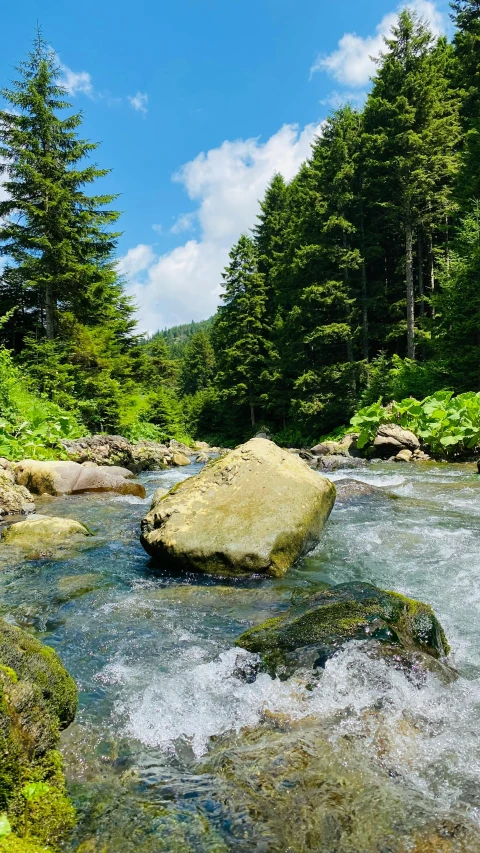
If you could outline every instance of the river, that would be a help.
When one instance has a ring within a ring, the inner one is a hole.
[[[480,480],[473,465],[379,463],[360,470],[334,472],[334,481],[348,476],[381,487],[382,491],[335,507],[318,547],[282,579],[227,582],[185,575],[173,576],[152,563],[139,544],[139,523],[150,503],[133,497],[88,495],[37,500],[37,512],[74,517],[88,524],[97,536],[73,553],[21,563],[2,551],[0,581],[1,612],[8,620],[33,631],[56,649],[80,688],[80,708],[76,721],[61,737],[71,795],[79,811],[79,825],[64,850],[82,853],[306,853],[470,853],[480,848]],[[302,673],[284,683],[261,673],[256,679],[241,677],[250,662],[248,654],[234,648],[234,640],[246,627],[287,609],[292,598],[324,585],[363,580],[430,603],[444,627],[452,649],[449,663],[459,674],[453,680],[421,671],[409,673],[369,652],[368,643],[351,643],[329,660],[317,679]],[[141,474],[149,498],[157,486],[170,487],[201,466]]]

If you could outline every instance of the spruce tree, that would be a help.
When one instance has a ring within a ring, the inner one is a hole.
[[[251,426],[256,426],[256,409],[262,396],[262,375],[267,362],[269,346],[265,324],[266,297],[264,275],[258,271],[258,261],[254,242],[250,237],[243,235],[230,252],[230,262],[223,273],[224,291],[222,295],[223,304],[220,308],[213,327],[212,338],[218,370],[217,380],[224,395],[238,406],[248,406]]]
[[[215,356],[213,348],[208,335],[203,331],[199,331],[190,338],[186,346],[182,362],[180,378],[180,387],[182,395],[192,395],[209,387],[212,383],[214,375],[215,365]]]
[[[417,228],[423,224],[430,234],[436,225],[444,224],[452,209],[451,189],[456,168],[456,148],[459,136],[457,107],[450,88],[447,73],[449,60],[448,49],[444,39],[437,43],[428,28],[413,12],[402,11],[390,37],[385,39],[386,50],[378,59],[378,68],[365,110],[363,143],[367,193],[378,211],[382,211],[386,229],[403,232],[405,277],[407,357],[415,358],[414,238]]]
[[[461,117],[464,136],[462,151],[462,166],[459,179],[459,190],[464,206],[468,209],[471,199],[480,199],[480,0],[454,0],[451,4],[454,13],[453,18],[457,29],[454,36],[455,62],[453,76],[453,82],[460,92],[461,100]]]
[[[55,56],[38,31],[32,51],[18,69],[18,78],[11,89],[3,89],[1,95],[13,109],[0,111],[0,168],[8,196],[0,205],[0,253],[8,258],[3,275],[3,294],[17,300],[26,326],[43,328],[47,339],[52,341],[59,335],[59,313],[68,311],[82,323],[93,324],[116,303],[128,314],[131,308],[122,293],[112,257],[118,235],[107,228],[120,214],[108,208],[115,196],[109,195],[88,196],[85,189],[108,171],[82,162],[92,154],[98,145],[78,138],[77,131],[82,119],[81,114],[60,115],[71,106],[66,100],[66,90],[59,84],[60,70]]]

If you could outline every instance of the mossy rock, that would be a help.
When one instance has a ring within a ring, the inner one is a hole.
[[[346,583],[315,594],[289,611],[286,615],[271,619],[243,633],[236,641],[237,645],[251,652],[261,653],[264,667],[273,674],[288,675],[301,664],[307,662],[318,666],[347,641],[372,639],[397,644],[405,649],[419,651],[438,658],[449,653],[449,647],[443,630],[430,606],[397,593],[381,590],[370,584],[356,583]]]
[[[68,726],[73,720],[76,713],[78,700],[77,689],[74,681],[62,664],[55,651],[51,648],[42,644],[38,639],[0,619],[0,664],[13,670],[19,679],[30,683],[40,688],[44,700],[49,708],[57,717],[61,728]]]
[[[65,727],[73,719],[77,704],[77,693],[75,683],[63,666],[53,649],[43,646],[38,640],[8,623],[0,621],[0,813],[6,813],[13,832],[0,841],[0,849],[14,853],[44,853],[50,845],[56,845],[75,824],[75,811],[66,793],[62,759],[58,750],[60,729]],[[24,839],[25,823],[25,800],[22,792],[26,784],[42,782],[47,786],[40,796],[28,803],[28,838]]]

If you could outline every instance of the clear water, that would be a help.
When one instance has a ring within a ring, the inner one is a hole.
[[[62,738],[70,789],[79,809],[79,827],[64,849],[81,853],[120,853],[160,851],[226,851],[356,853],[479,851],[480,839],[480,479],[472,466],[371,464],[367,469],[334,472],[332,480],[350,477],[381,487],[382,493],[336,506],[318,548],[280,580],[223,581],[169,573],[149,560],[138,541],[139,525],[155,487],[168,486],[195,472],[196,467],[141,475],[149,496],[146,501],[131,497],[86,495],[38,501],[37,510],[46,514],[67,515],[86,522],[98,535],[75,551],[23,563],[7,548],[1,553],[0,610],[7,619],[38,633],[57,650],[80,688],[79,717]],[[329,661],[317,683],[302,674],[284,683],[264,675],[247,684],[237,673],[250,656],[234,648],[234,639],[247,627],[285,610],[298,592],[352,580],[367,581],[431,603],[445,629],[452,648],[450,663],[460,675],[449,684],[432,672],[418,679],[371,655],[362,643],[351,644]],[[341,803],[324,794],[324,780],[352,792]],[[262,781],[254,797],[249,789],[254,775]],[[308,757],[301,775],[297,759],[300,752]],[[281,770],[269,758],[283,756]]]

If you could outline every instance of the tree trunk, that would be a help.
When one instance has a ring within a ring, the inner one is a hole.
[[[46,285],[45,305],[46,321],[46,336],[48,340],[54,340],[55,336],[55,311],[56,307],[54,294],[53,291],[53,286],[50,280]]]
[[[255,411],[254,406],[251,402],[250,405],[250,410],[251,424],[253,428],[255,425]]]
[[[347,360],[354,366],[354,356],[352,340],[351,336],[347,340]],[[347,266],[344,267],[344,281],[347,295],[348,297],[350,291],[349,274],[349,270]],[[352,390],[354,398],[356,398],[357,392],[357,386],[355,373],[355,369],[353,369],[352,376]],[[347,312],[347,320],[351,335],[352,329],[352,314],[351,310]],[[347,240],[345,230],[343,230],[343,248],[346,254],[347,248]]]
[[[430,227],[427,238],[428,260],[428,269],[429,287],[432,298],[435,290],[435,270],[434,263],[433,240],[433,235],[432,230]],[[432,318],[435,319],[435,308],[432,302]]]
[[[424,262],[423,247],[422,232],[419,226],[418,233],[418,245],[417,249],[418,271],[418,288],[420,303],[420,317],[423,318],[425,314],[424,291]]]
[[[412,226],[410,212],[408,210],[405,227],[406,255],[406,292],[407,314],[407,356],[410,360],[415,358],[415,340],[414,307],[414,292],[413,269],[413,245]]]

